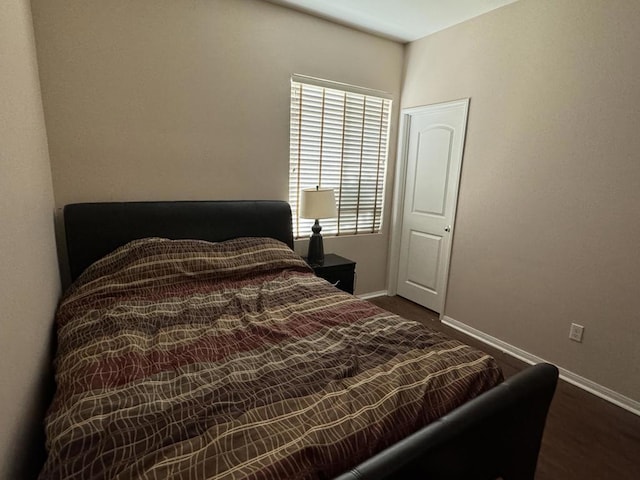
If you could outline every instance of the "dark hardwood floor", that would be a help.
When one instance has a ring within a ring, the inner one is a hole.
[[[635,480],[640,479],[640,417],[614,405],[564,381],[560,380],[549,412],[537,468],[536,480]],[[506,377],[510,376],[527,367],[525,363],[441,323],[438,318],[438,314],[400,297],[379,297],[369,300],[374,304],[408,319],[414,320],[491,354],[498,361]]]

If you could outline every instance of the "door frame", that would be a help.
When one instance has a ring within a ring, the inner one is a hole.
[[[460,172],[454,183],[456,192],[453,203],[451,224],[452,230],[448,249],[444,253],[446,261],[444,274],[445,278],[443,289],[443,303],[440,315],[441,320],[445,315],[448,289],[451,254],[456,228],[455,223],[456,219],[460,182],[464,160],[464,156],[466,144],[466,132],[468,120],[470,97],[456,100],[400,109],[400,119],[393,194],[390,230],[390,245],[388,263],[388,274],[387,291],[389,295],[393,296],[397,294],[402,226],[407,169],[407,158],[409,142],[409,134],[412,115],[421,113],[427,109],[438,106],[445,107],[464,105],[466,120],[463,125],[462,130],[463,140],[461,148],[461,163]]]

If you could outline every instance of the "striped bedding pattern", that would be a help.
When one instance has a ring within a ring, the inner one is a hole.
[[[192,240],[170,240],[153,238],[131,242],[88,268],[63,297],[56,317],[59,346],[55,361],[57,390],[46,419],[48,457],[40,479],[275,479],[332,478],[500,382],[502,375],[492,357],[340,291],[313,274],[303,260],[282,243],[268,238],[242,238],[216,244]]]

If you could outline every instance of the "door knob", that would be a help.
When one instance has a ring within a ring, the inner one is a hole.
[[[445,232],[450,232],[451,230],[451,226],[449,225],[444,228]]]

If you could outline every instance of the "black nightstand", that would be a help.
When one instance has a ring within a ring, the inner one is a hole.
[[[326,254],[323,266],[311,266],[317,276],[325,279],[338,288],[348,293],[353,294],[354,290],[355,262],[335,254]]]

